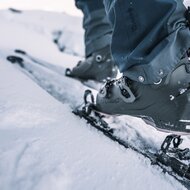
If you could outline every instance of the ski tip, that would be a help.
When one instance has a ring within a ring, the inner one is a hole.
[[[18,14],[22,13],[22,11],[14,8],[9,8],[9,12],[10,11],[13,13],[20,13]]]
[[[17,63],[20,67],[24,68],[24,63],[23,65],[24,60],[20,57],[11,55],[9,57],[8,55],[6,59],[13,64]]]
[[[20,54],[25,55],[28,54],[24,51],[19,49],[15,49],[14,52]]]

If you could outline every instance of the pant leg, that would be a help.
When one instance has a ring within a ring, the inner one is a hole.
[[[103,3],[103,0],[75,0],[76,6],[80,9],[81,9],[84,15],[83,20],[83,27],[85,30],[85,42],[86,56],[88,56],[94,52],[105,47],[105,46],[110,45],[112,32],[109,21],[108,20]]]
[[[149,84],[159,81],[169,73],[179,62],[179,61],[186,51],[190,46],[190,31],[186,24],[186,18],[184,16],[186,9],[181,0],[142,0],[144,1],[136,0],[104,0],[106,10],[113,27],[113,35],[111,49],[112,47],[112,54],[121,72],[122,72],[133,80]]]

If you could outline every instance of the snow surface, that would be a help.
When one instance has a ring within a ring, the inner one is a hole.
[[[13,49],[23,49],[35,57],[46,61],[62,68],[71,67],[81,58],[73,55],[74,54],[83,55],[83,32],[80,28],[81,21],[80,19],[63,14],[35,11],[24,12],[20,14],[9,11],[0,11],[0,24],[1,28],[0,43],[0,125],[0,189],[5,190],[87,190],[95,189],[102,190],[125,190],[158,190],[162,189],[167,190],[181,190],[186,189],[174,179],[161,171],[158,167],[151,165],[149,160],[129,149],[127,150],[107,138],[102,134],[89,126],[82,120],[74,116],[71,112],[73,107],[80,104],[82,100],[83,93],[86,88],[82,83],[59,74],[45,69],[39,66],[32,66],[29,62],[27,66],[34,71],[35,78],[33,80],[15,66],[6,61],[6,56],[13,53]],[[145,124],[141,120],[126,116],[114,118],[113,126],[121,125],[129,132],[119,134],[138,144],[137,133],[142,137],[146,139],[147,143],[158,148],[166,135]],[[61,53],[53,42],[55,31],[64,31],[60,41],[65,47],[65,52]],[[39,86],[36,82],[52,94],[54,98]],[[185,137],[185,143],[189,146],[189,139]],[[72,22],[72,26],[67,24]]]
[[[75,1],[73,0],[68,1],[68,0],[30,0],[0,0],[0,9],[6,9],[12,7],[17,8],[15,9],[32,10],[41,10],[52,11],[61,12],[65,12],[72,15],[78,16],[82,16],[82,12],[75,7]]]

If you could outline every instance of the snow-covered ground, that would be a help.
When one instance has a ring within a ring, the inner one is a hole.
[[[62,66],[63,70],[67,67],[73,67],[83,54],[83,32],[81,28],[81,19],[63,14],[35,11],[31,11],[20,13],[16,13],[9,11],[0,11],[0,24],[1,28],[0,43],[0,155],[0,189],[5,190],[87,190],[95,189],[102,190],[125,190],[158,190],[162,189],[167,190],[180,190],[187,189],[171,177],[164,173],[157,167],[151,165],[149,160],[129,149],[127,150],[121,147],[116,143],[112,142],[100,133],[89,126],[82,120],[76,117],[71,113],[72,107],[81,103],[84,90],[87,88],[79,82],[56,73],[44,69],[37,66],[32,67],[34,73],[41,85],[55,95],[53,97],[40,87],[30,78],[18,69],[15,65],[11,65],[6,59],[7,55],[12,54],[14,49],[22,49],[28,52],[35,57],[49,62],[58,66]],[[138,131],[139,134],[155,147],[159,147],[166,134],[157,131],[140,120],[124,116],[114,120],[126,127],[129,133],[128,139],[134,140],[138,143],[134,131]],[[57,46],[53,41],[58,31],[62,31],[59,41],[60,45],[64,45],[64,52],[60,52]],[[188,145],[189,140],[185,139]]]

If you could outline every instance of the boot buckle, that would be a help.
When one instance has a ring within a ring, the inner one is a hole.
[[[120,89],[120,93],[119,94],[123,101],[127,103],[133,103],[136,99],[135,95],[134,94],[131,90],[127,82],[128,78],[127,80],[127,77],[123,77],[118,81],[118,85]]]

